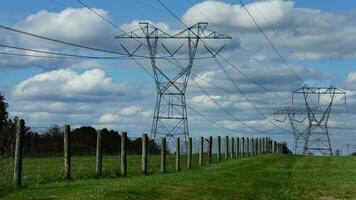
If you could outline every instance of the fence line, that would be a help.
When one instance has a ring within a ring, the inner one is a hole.
[[[206,138],[202,137],[198,139],[192,138],[188,138],[188,142],[182,143],[178,137],[174,143],[175,164],[175,171],[180,171],[182,166],[181,161],[186,158],[186,168],[191,170],[194,155],[197,155],[197,161],[199,167],[210,163],[222,161],[221,150],[224,149],[224,160],[233,159],[237,159],[241,157],[255,156],[263,154],[287,154],[292,153],[285,144],[280,143],[269,138],[230,137],[226,135],[223,141],[220,136],[214,137],[211,136]],[[22,170],[24,127],[24,120],[18,120],[17,125],[13,181],[14,187],[20,187],[22,184]],[[64,159],[63,174],[63,179],[71,179],[71,130],[69,125],[64,125],[63,144],[64,149],[63,152]],[[127,143],[128,139],[127,132],[121,133],[120,170],[120,176],[128,176],[128,163],[127,159],[128,149]],[[97,129],[96,140],[96,157],[95,161],[96,169],[95,173],[98,177],[103,175],[103,148],[102,144],[103,136],[101,131]],[[142,134],[141,141],[142,148],[141,149],[141,173],[147,175],[150,163],[148,159],[149,155],[149,149],[150,141],[147,134]],[[161,138],[160,145],[160,168],[161,173],[167,173],[167,155],[172,155],[171,149],[167,149],[167,144],[172,147],[172,143],[167,143],[166,138]],[[181,148],[182,145],[186,145],[185,148]]]

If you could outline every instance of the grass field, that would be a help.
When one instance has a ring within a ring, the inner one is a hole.
[[[95,157],[79,157],[73,158],[73,180],[66,181],[61,179],[63,158],[48,158],[26,159],[24,163],[24,188],[14,190],[9,187],[11,177],[6,170],[12,167],[3,162],[1,176],[2,198],[7,199],[326,199],[356,199],[356,157],[311,157],[275,155],[265,155],[255,157],[243,158],[216,163],[199,168],[195,167],[191,170],[184,170],[178,173],[173,173],[174,162],[172,156],[169,160],[169,174],[159,174],[159,160],[157,156],[150,159],[152,165],[150,169],[151,174],[147,176],[139,176],[140,156],[129,156],[129,177],[125,178],[117,175],[119,163],[118,158],[113,156],[105,157],[103,178],[95,178]]]

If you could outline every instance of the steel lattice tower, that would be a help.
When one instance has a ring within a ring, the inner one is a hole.
[[[274,117],[275,120],[279,122],[284,122],[288,119],[290,127],[291,127],[293,135],[294,135],[294,143],[293,150],[295,154],[302,154],[304,150],[305,140],[305,134],[307,129],[305,127],[303,130],[299,130],[296,125],[296,123],[301,123],[305,120],[304,116],[303,119],[299,120],[298,121],[297,116],[305,115],[306,114],[305,110],[301,109],[297,109],[289,107],[285,107],[285,108],[279,110],[273,113]],[[280,119],[276,118],[279,116],[284,116],[284,118]]]
[[[346,104],[346,93],[339,89],[332,86],[328,87],[311,87],[305,86],[292,92],[292,104],[294,100],[294,95],[298,94],[302,94],[305,102],[307,116],[309,121],[309,124],[306,133],[304,149],[303,154],[308,155],[320,154],[323,155],[332,155],[332,150],[329,133],[328,127],[328,123],[331,109],[336,95],[343,95]],[[324,101],[323,105],[324,108],[322,112],[316,112],[316,109],[314,109],[314,104],[320,105],[323,103],[320,103],[321,95]],[[327,96],[327,99],[323,98],[323,97]]]
[[[347,152],[347,155],[352,155],[350,154],[356,153],[356,144],[346,144],[341,148],[346,148]]]
[[[146,22],[139,22],[139,29],[115,37],[121,39],[129,39],[137,41],[144,40],[138,46],[134,48],[132,52],[128,51],[128,47],[121,45],[129,55],[135,56],[144,42],[147,49],[153,72],[157,93],[150,139],[157,140],[165,136],[169,141],[174,142],[174,138],[181,137],[183,141],[187,141],[189,134],[185,94],[189,78],[196,54],[199,47],[199,43],[202,39],[202,47],[208,54],[204,58],[214,57],[224,48],[225,44],[219,46],[219,48],[210,47],[211,41],[225,39],[231,40],[229,36],[213,31],[207,29],[208,23],[198,23],[182,31],[175,34],[170,34]],[[188,62],[183,65],[177,61],[176,55],[185,55]],[[173,74],[168,65],[179,65],[180,69]]]

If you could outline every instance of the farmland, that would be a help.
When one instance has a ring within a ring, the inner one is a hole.
[[[11,180],[11,166],[6,162],[2,161],[1,172],[2,198],[7,199],[130,199],[267,199],[356,199],[356,157],[312,157],[281,155],[262,155],[254,157],[247,157],[215,163],[201,167],[196,167],[196,162],[193,162],[193,169],[188,171],[184,169],[180,172],[174,172],[174,156],[168,158],[168,174],[159,174],[159,156],[151,156],[150,163],[149,176],[140,175],[140,156],[128,156],[128,177],[119,177],[119,158],[115,156],[106,156],[103,164],[104,176],[100,178],[95,177],[95,157],[74,157],[72,170],[73,180],[62,180],[62,172],[63,158],[32,158],[24,160],[24,187],[16,190],[12,189],[8,185]]]

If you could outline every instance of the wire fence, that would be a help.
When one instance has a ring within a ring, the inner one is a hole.
[[[20,184],[25,184],[37,185],[50,182],[65,181],[69,163],[69,177],[72,179],[81,179],[105,177],[135,176],[145,174],[152,174],[172,172],[197,168],[200,166],[218,162],[229,159],[234,159],[244,156],[253,155],[254,150],[264,153],[282,153],[281,144],[274,141],[268,138],[260,139],[255,139],[258,143],[246,138],[224,137],[191,138],[191,151],[189,141],[181,141],[178,146],[173,139],[166,143],[167,148],[161,147],[161,141],[144,140],[143,136],[129,136],[124,140],[126,136],[115,131],[111,130],[102,130],[98,131],[90,127],[86,127],[72,130],[68,137],[62,127],[54,126],[50,127],[43,127],[17,128],[16,136],[8,147],[12,149],[8,156],[3,156],[0,159],[0,195],[15,184],[16,186],[16,173],[20,178]],[[18,137],[22,137],[22,145],[19,148]],[[264,142],[264,149],[260,149],[256,148],[257,143],[262,146]],[[21,165],[18,161],[18,155],[23,155],[21,158]],[[166,159],[162,161],[163,153]],[[179,153],[175,150],[179,147]],[[19,166],[21,169],[20,173],[18,170]],[[66,167],[66,160],[69,161]],[[21,154],[16,153],[18,150]],[[147,151],[143,150],[147,147]]]

